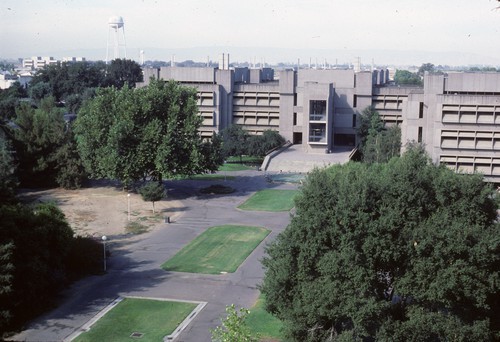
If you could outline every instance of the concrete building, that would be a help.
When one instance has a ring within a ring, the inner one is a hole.
[[[500,182],[500,73],[451,73],[447,75],[425,75],[423,87],[401,87],[389,85],[389,70],[362,71],[329,69],[324,70],[306,69],[280,71],[276,75],[273,69],[227,68],[228,64],[223,60],[224,69],[163,67],[159,69],[144,69],[146,85],[150,77],[175,80],[198,89],[198,103],[203,122],[200,132],[203,137],[210,138],[212,134],[232,124],[240,125],[253,134],[260,134],[267,129],[275,130],[308,153],[335,153],[335,148],[349,146],[353,148],[357,145],[356,129],[360,113],[366,108],[371,106],[378,111],[385,124],[401,126],[403,147],[409,141],[422,142],[434,162],[445,164],[458,172],[482,172],[490,182]]]
[[[482,173],[489,182],[500,183],[500,73],[451,73],[447,75],[425,75],[423,90],[410,93],[403,110],[402,141],[415,141],[423,143],[427,151],[434,162],[444,164],[458,172],[465,172],[469,173],[478,172]]]
[[[15,75],[7,71],[0,71],[0,89],[6,89],[13,85],[18,79],[19,78]]]
[[[34,56],[34,57],[23,59],[23,68],[25,68],[33,70],[39,69],[44,67],[47,65],[58,64],[56,63],[60,62],[53,57],[46,57]]]
[[[243,68],[229,69],[226,62],[223,62],[224,69],[206,67],[198,68],[163,67],[159,69],[144,69],[144,83],[137,86],[145,86],[151,77],[167,80],[172,79],[198,89],[198,98],[199,112],[203,119],[203,125],[199,131],[203,137],[211,137],[213,133],[232,124],[237,124],[254,134],[259,134],[268,129],[279,131],[286,139],[296,144],[302,144],[305,151],[313,153],[327,153],[333,150],[335,146],[356,146],[356,127],[357,117],[362,110],[371,105],[373,86],[387,82],[386,72],[355,72],[351,70],[318,70],[306,69],[281,71],[277,74],[270,68],[255,69]]]

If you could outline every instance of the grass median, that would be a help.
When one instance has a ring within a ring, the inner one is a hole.
[[[232,225],[224,225],[210,228],[196,238],[161,266],[164,270],[183,272],[211,274],[230,273],[235,272],[239,266],[270,232],[269,230],[259,227]]]
[[[174,302],[157,300],[130,298],[125,298],[94,324],[89,331],[80,335],[72,341],[78,342],[97,341],[128,341],[136,339],[130,336],[134,333],[142,334],[140,338],[141,341],[163,341],[164,337],[172,333],[177,327],[195,308],[198,304],[179,302]]]
[[[257,192],[246,201],[237,208],[249,211],[270,211],[274,212],[283,211],[288,211],[292,209],[294,205],[294,197],[300,192],[297,190],[283,190],[266,189]]]

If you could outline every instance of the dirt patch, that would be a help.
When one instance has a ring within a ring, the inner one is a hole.
[[[154,229],[164,224],[166,216],[170,216],[170,220],[175,220],[180,214],[183,204],[177,200],[166,199],[155,203],[155,213],[153,213],[152,203],[143,201],[139,194],[131,193],[129,198],[127,192],[113,186],[96,186],[89,188],[75,190],[55,189],[34,191],[30,190],[21,191],[20,196],[23,201],[32,202],[55,202],[64,213],[75,234],[82,236],[120,235],[130,233],[126,228],[129,223],[138,222],[148,230]]]

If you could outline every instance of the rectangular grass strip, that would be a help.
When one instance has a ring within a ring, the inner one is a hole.
[[[196,308],[197,304],[189,303],[144,299],[126,298],[108,312],[92,326],[90,330],[78,336],[74,341],[78,342],[105,341],[129,341],[138,339],[130,336],[142,334],[138,340],[143,341],[163,341],[164,337],[172,333],[181,322],[188,316],[190,312]]]
[[[297,190],[283,190],[266,189],[257,192],[246,201],[237,208],[250,211],[270,211],[274,212],[281,211],[288,211],[292,209],[294,205],[294,197],[300,192]]]
[[[210,274],[231,273],[237,270],[239,266],[271,231],[261,227],[230,225],[224,225],[209,228],[162,265],[163,269],[171,271]]]

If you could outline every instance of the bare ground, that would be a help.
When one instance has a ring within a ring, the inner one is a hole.
[[[130,193],[130,198],[127,197],[127,192],[111,184],[98,184],[100,185],[74,190],[67,190],[60,188],[45,190],[22,190],[19,195],[25,202],[55,202],[65,215],[68,222],[76,235],[99,237],[105,235],[110,236],[126,234],[132,232],[126,228],[131,222],[134,227],[138,226],[147,231],[157,228],[165,221],[167,215],[174,221],[180,214],[180,210],[183,206],[179,200],[171,200],[167,198],[161,201],[155,202],[155,213],[153,213],[152,203],[143,201],[140,195],[136,193]],[[130,200],[130,222],[128,218],[129,198]]]

